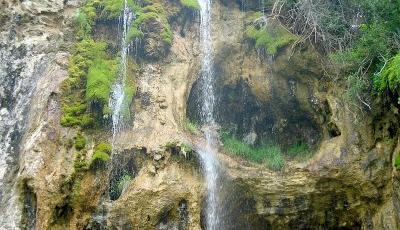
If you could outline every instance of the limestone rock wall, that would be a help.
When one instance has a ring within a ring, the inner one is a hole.
[[[159,1],[166,5],[174,36],[171,46],[159,59],[147,59],[139,56],[136,76],[137,92],[131,109],[135,112],[131,126],[116,137],[115,149],[118,153],[103,171],[90,170],[74,174],[75,150],[68,142],[76,136],[77,130],[60,126],[60,84],[67,76],[68,60],[74,40],[71,23],[78,6],[79,1],[25,1],[17,3],[3,0],[1,4],[0,64],[0,124],[1,142],[10,144],[0,148],[0,229],[36,228],[41,229],[101,229],[106,226],[115,229],[201,229],[204,192],[200,167],[194,152],[186,150],[183,144],[191,146],[201,141],[199,137],[188,133],[184,127],[186,116],[195,118],[196,82],[199,72],[199,50],[198,15],[182,8],[178,1]],[[312,158],[303,163],[289,162],[282,172],[274,172],[266,168],[220,152],[219,157],[226,170],[225,207],[227,215],[225,229],[242,229],[249,226],[254,229],[334,229],[338,227],[360,229],[399,229],[399,174],[393,168],[393,154],[398,151],[398,109],[383,107],[377,101],[371,111],[352,110],[343,98],[344,88],[323,75],[321,57],[309,46],[293,50],[288,47],[269,59],[259,54],[244,38],[246,11],[257,7],[253,2],[243,4],[239,1],[213,1],[213,39],[219,100],[218,119],[221,124],[235,125],[238,134],[245,137],[254,132],[256,141],[265,138],[275,138],[286,145],[304,138],[312,145],[315,152]],[[122,188],[118,197],[110,200],[110,186],[120,174],[117,169],[126,170],[131,178]],[[105,24],[96,26],[94,38],[111,39],[115,26]],[[93,136],[87,134],[87,158],[93,154]],[[233,94],[233,100],[226,98]]]

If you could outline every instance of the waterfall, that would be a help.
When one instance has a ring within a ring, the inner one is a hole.
[[[215,100],[213,72],[213,58],[212,49],[213,51],[211,32],[211,0],[199,0],[200,8],[200,40],[202,60],[201,65],[201,75],[199,80],[201,97],[200,109],[201,113],[200,119],[203,126],[204,134],[206,141],[206,146],[198,146],[197,150],[199,153],[205,179],[206,187],[207,191],[205,208],[206,228],[207,230],[221,229],[220,211],[219,202],[219,187],[218,182],[220,178],[220,167],[216,155],[217,151],[213,147],[216,142],[217,136],[213,131],[215,124],[214,114]]]
[[[120,63],[118,77],[112,89],[109,105],[112,111],[112,156],[115,152],[114,149],[114,145],[116,136],[124,127],[125,121],[127,118],[123,111],[125,105],[124,100],[126,100],[125,89],[126,80],[127,74],[127,61],[129,53],[130,46],[128,42],[128,32],[133,21],[135,17],[134,13],[127,4],[127,0],[125,0],[124,7],[121,15],[119,19],[118,28],[118,34],[120,34],[120,48],[121,46]],[[99,206],[95,213],[92,215],[92,219],[89,225],[90,226],[95,229],[99,228],[99,226],[107,226],[108,211],[110,203],[109,199],[106,197],[102,197],[99,203]],[[122,27],[122,30],[119,29]]]
[[[113,87],[111,96],[110,101],[110,107],[112,110],[112,127],[113,143],[116,135],[120,130],[123,127],[125,116],[123,112],[124,101],[126,96],[124,91],[125,87],[127,71],[127,59],[129,52],[129,44],[127,43],[127,39],[129,28],[133,20],[134,16],[132,10],[128,7],[127,0],[125,2],[123,13],[120,19],[120,25],[122,25],[121,48],[121,58],[120,68],[117,80]]]

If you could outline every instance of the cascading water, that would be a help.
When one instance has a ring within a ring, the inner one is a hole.
[[[127,40],[128,32],[132,22],[135,16],[133,12],[128,5],[127,0],[125,0],[124,7],[122,14],[119,20],[118,28],[122,27],[120,40],[121,40],[120,47],[121,45],[120,67],[117,79],[112,89],[109,105],[112,110],[112,151],[115,155],[114,146],[116,136],[123,127],[127,116],[123,111],[126,104],[124,103],[125,99],[126,101],[125,88],[127,73],[127,60],[129,53],[130,46]],[[109,200],[105,197],[102,197],[98,208],[92,218],[92,222],[89,224],[94,228],[98,228],[95,226],[103,226],[103,227],[107,225],[107,220]]]
[[[126,117],[123,112],[124,102],[126,96],[124,91],[126,79],[127,71],[127,57],[129,53],[129,45],[127,42],[127,37],[130,26],[134,18],[134,14],[127,4],[127,0],[125,0],[123,14],[120,19],[120,25],[122,25],[121,48],[121,58],[120,69],[118,77],[113,87],[112,91],[112,95],[110,101],[110,107],[112,110],[112,130],[113,138],[112,142],[114,143],[114,139],[116,135],[123,126],[123,122]]]
[[[199,146],[198,149],[203,169],[207,191],[205,213],[206,229],[210,230],[221,229],[220,222],[221,224],[219,209],[219,194],[220,186],[217,184],[220,179],[220,168],[219,163],[216,157],[216,151],[213,147],[216,142],[216,136],[213,132],[213,128],[215,124],[214,114],[215,100],[213,72],[213,65],[211,29],[211,0],[199,0],[201,10],[200,13],[200,38],[202,59],[201,68],[201,75],[199,80],[202,102],[200,103],[201,109],[200,117],[203,128],[206,141],[206,146]]]

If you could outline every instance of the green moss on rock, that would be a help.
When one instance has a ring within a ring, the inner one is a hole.
[[[102,107],[102,111],[103,115],[107,114],[109,98],[111,93],[112,86],[116,78],[117,72],[117,61],[113,60],[102,59],[98,58],[93,63],[88,70],[86,88],[86,101],[90,103],[97,103]]]
[[[110,159],[110,155],[112,150],[112,146],[110,144],[103,142],[101,143],[99,143],[95,148],[94,153],[91,160],[90,167],[91,168],[95,169],[96,168],[101,168],[105,166],[106,162],[108,162]]]
[[[69,78],[63,83],[62,90],[63,92],[61,125],[68,127],[74,127],[79,126],[85,128],[92,127],[95,122],[93,111],[103,115],[108,107],[108,100],[110,95],[111,87],[115,79],[117,72],[117,63],[115,59],[110,58],[106,51],[108,45],[103,42],[97,42],[92,39],[84,39],[76,44],[74,53],[70,59],[69,70]],[[95,105],[96,107],[89,109],[89,105]]]
[[[396,170],[400,170],[400,153],[398,153],[395,159],[395,164],[394,165],[396,169]]]
[[[137,16],[130,29],[128,33],[128,43],[136,39],[142,39],[145,35],[142,30],[142,27],[148,22],[153,20],[161,23],[162,27],[162,31],[160,35],[160,39],[166,44],[172,44],[173,34],[170,25],[167,18],[166,13],[162,6],[158,3],[153,3],[155,4],[148,5],[141,8],[136,8],[135,12]],[[147,29],[152,29],[151,27]]]
[[[75,149],[79,151],[85,148],[86,144],[86,140],[84,136],[79,132],[74,139],[74,143]]]
[[[183,6],[192,10],[199,10],[200,8],[200,6],[198,0],[180,0],[180,1]]]
[[[264,25],[255,25],[253,24],[248,27],[246,31],[246,36],[250,39],[255,42],[255,48],[265,50],[268,55],[275,55],[278,51],[280,49],[288,45],[292,42],[296,40],[296,36],[289,32],[284,27],[279,24],[275,22],[269,22]]]
[[[75,173],[77,173],[88,170],[89,166],[86,160],[85,159],[84,155],[81,154],[83,153],[76,153],[76,155],[74,163],[74,169]]]

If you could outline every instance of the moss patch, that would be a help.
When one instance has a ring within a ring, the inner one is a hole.
[[[110,155],[112,150],[112,146],[108,143],[102,142],[103,143],[99,143],[95,148],[94,153],[91,160],[90,167],[90,168],[94,169],[103,168],[105,165],[110,159]]]
[[[172,44],[173,34],[167,19],[166,13],[163,7],[158,3],[153,3],[155,4],[148,5],[144,7],[135,9],[136,18],[131,27],[128,33],[128,43],[136,39],[141,39],[146,35],[142,31],[142,27],[145,23],[149,21],[154,20],[161,22],[163,28],[161,29],[163,30],[160,35],[160,39],[166,44]]]
[[[200,10],[200,6],[198,0],[180,0],[180,1],[182,5],[183,6],[192,10]]]
[[[86,144],[86,140],[84,136],[79,132],[75,138],[74,139],[74,143],[75,149],[79,151],[85,148]]]
[[[296,40],[296,36],[289,32],[282,26],[276,22],[269,22],[264,25],[256,25],[253,23],[247,28],[246,32],[246,36],[255,43],[255,47],[258,49],[265,50],[268,55],[275,55],[278,51],[280,49],[288,45],[292,42]]]
[[[95,120],[99,121],[98,117],[103,117],[103,112],[107,106],[112,84],[113,84],[117,71],[117,64],[116,60],[111,58],[106,52],[107,44],[102,42],[97,42],[92,39],[84,39],[76,44],[74,53],[70,59],[69,70],[69,78],[62,84],[62,112],[61,123],[63,126],[70,127],[80,126],[84,128],[92,127],[95,123]]]
[[[396,170],[400,170],[400,153],[398,153],[395,159],[395,164],[394,165],[396,169]]]
[[[86,88],[86,101],[91,104],[95,104],[99,105],[102,109],[103,115],[108,115],[109,111],[108,105],[109,99],[111,92],[112,86],[116,78],[117,72],[117,62],[114,60],[110,60],[98,58],[93,63],[88,70]]]

